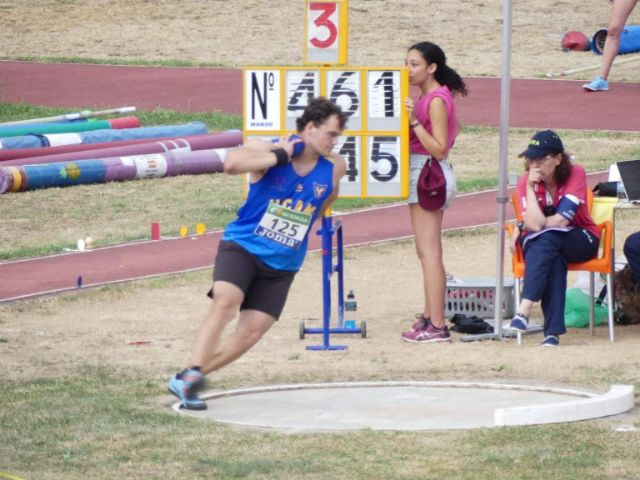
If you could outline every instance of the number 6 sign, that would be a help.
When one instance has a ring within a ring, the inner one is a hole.
[[[347,20],[348,0],[305,0],[305,33],[304,64],[319,64],[328,65],[332,64],[343,65],[347,64],[347,50],[348,24]]]

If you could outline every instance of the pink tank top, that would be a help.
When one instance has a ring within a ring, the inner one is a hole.
[[[452,93],[447,86],[443,85],[426,95],[422,97],[416,102],[414,107],[416,118],[423,126],[429,134],[432,134],[432,128],[431,121],[429,117],[429,104],[432,99],[439,96],[444,101],[448,118],[448,150],[453,146],[456,138],[458,125],[456,111]],[[410,129],[410,152],[414,153],[431,155],[424,147],[419,140],[413,129]]]

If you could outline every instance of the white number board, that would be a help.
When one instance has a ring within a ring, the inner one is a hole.
[[[401,98],[400,97],[400,72],[387,70],[382,71],[378,70],[368,71],[367,84],[369,104],[368,106],[370,121],[369,129],[393,130],[399,128]]]
[[[341,197],[376,197],[405,198],[408,194],[408,121],[405,109],[401,107],[403,98],[408,95],[408,76],[405,68],[335,67],[246,67],[244,71],[244,137],[257,136],[277,136],[295,132],[297,118],[301,115],[311,99],[320,95],[325,96],[341,107],[348,117],[347,125],[334,151],[342,156],[347,164],[347,173],[341,181]]]
[[[281,129],[281,117],[280,112],[281,106],[281,91],[280,78],[281,74],[280,70],[273,69],[271,70],[255,70],[248,72],[244,79],[244,92],[245,96],[244,113],[244,129],[255,131],[272,131]]]
[[[361,100],[362,96],[361,79],[361,73],[357,70],[331,70],[327,72],[327,88],[328,98],[341,107],[347,115],[349,119],[348,126],[350,130],[360,130],[362,125],[362,115]]]
[[[403,190],[403,179],[408,174],[403,167],[402,145],[401,136],[372,136],[350,135],[341,137],[334,151],[343,157],[347,165],[345,176],[341,180],[341,197],[348,197],[402,197],[406,196]],[[366,150],[366,155],[361,154]],[[366,195],[362,194],[366,189]]]
[[[291,70],[286,72],[286,96],[287,100],[286,117],[286,129],[291,130],[295,129],[295,119],[300,116],[312,98],[317,97],[320,93],[320,72],[316,70]]]

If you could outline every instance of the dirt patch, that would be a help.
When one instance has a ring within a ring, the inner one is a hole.
[[[421,309],[420,271],[411,241],[347,250],[346,286],[357,291],[360,318],[367,321],[370,338],[334,338],[350,347],[346,352],[323,353],[306,351],[304,345],[321,342],[320,337],[298,340],[298,323],[303,320],[310,326],[321,324],[320,257],[312,253],[297,279],[282,319],[253,351],[212,377],[215,386],[224,387],[281,382],[363,379],[485,379],[533,381],[604,388],[611,383],[638,383],[640,327],[618,327],[616,344],[609,344],[605,327],[599,327],[594,338],[585,330],[570,330],[559,349],[539,349],[539,337],[528,337],[523,347],[511,342],[460,343],[448,345],[412,345],[401,342],[399,334],[413,322],[413,315]],[[0,31],[0,56],[66,56],[109,59],[186,60],[237,66],[252,64],[300,64],[302,60],[302,3],[282,0],[227,2],[209,0],[161,1],[51,1],[0,2],[3,27]],[[0,374],[6,379],[56,377],[88,364],[140,370],[162,385],[169,373],[185,364],[196,329],[207,307],[208,271],[200,273],[98,289],[71,295],[3,306],[0,312]],[[401,65],[408,44],[428,38],[444,46],[452,66],[465,75],[499,75],[501,62],[502,2],[498,0],[463,0],[452,2],[350,0],[350,63],[354,65]],[[515,2],[513,22],[513,76],[526,77],[597,64],[599,59],[589,53],[563,53],[559,47],[560,37],[568,30],[581,30],[590,34],[605,25],[610,11],[607,2],[542,1],[538,2]],[[448,236],[445,241],[446,268],[457,277],[495,276],[495,233]],[[614,68],[612,80],[640,80],[637,64]],[[639,224],[619,222],[618,245]],[[640,12],[637,8],[629,23],[638,23]]]
[[[303,60],[303,26],[304,2],[285,0],[259,1],[177,0],[35,0],[19,2],[0,0],[0,15],[4,21],[0,33],[0,57],[23,57],[27,56],[141,60],[181,60],[230,66],[257,65],[300,65]],[[500,75],[502,60],[502,0],[461,0],[453,2],[438,2],[418,0],[350,0],[349,5],[349,65],[397,65],[403,62],[407,47],[416,41],[430,40],[442,45],[451,65],[464,75]],[[565,0],[543,0],[534,2],[512,2],[512,69],[514,77],[537,77],[547,73],[598,66],[600,58],[589,52],[563,52],[560,47],[561,36],[569,30],[580,30],[590,37],[599,29],[606,27],[611,8],[607,1],[575,2]],[[638,62],[613,68],[611,78],[615,81],[640,81]],[[640,9],[635,10],[628,21],[630,25],[640,23]],[[597,70],[593,69],[572,78],[591,78]]]
[[[299,321],[313,327],[321,325],[321,262],[318,253],[310,254],[294,285],[282,319],[253,350],[236,362],[212,376],[215,387],[233,387],[297,381],[437,379],[476,379],[536,382],[581,386],[602,389],[611,383],[637,382],[640,362],[633,360],[640,345],[640,326],[617,327],[615,344],[608,343],[606,326],[597,327],[595,336],[590,336],[587,329],[570,329],[558,349],[543,349],[538,346],[540,336],[526,337],[524,345],[518,346],[515,341],[462,343],[456,334],[451,345],[418,345],[401,342],[400,333],[409,327],[421,306],[421,276],[411,240],[349,249],[346,253],[346,287],[354,289],[359,303],[358,318],[367,322],[369,338],[332,337],[332,343],[349,345],[346,352],[312,352],[305,350],[305,345],[322,342],[320,335],[313,335],[302,341],[298,337]],[[139,370],[162,386],[166,377],[186,361],[198,326],[210,301],[204,296],[210,280],[210,271],[90,290],[76,294],[5,305],[0,312],[0,354],[3,358],[0,373],[6,380],[60,376],[86,365]],[[496,234],[484,229],[484,233],[448,235],[445,240],[445,263],[448,271],[460,278],[495,275]],[[622,226],[619,232],[619,245],[628,231]],[[534,316],[541,321],[538,309]],[[570,284],[577,278],[572,274]]]

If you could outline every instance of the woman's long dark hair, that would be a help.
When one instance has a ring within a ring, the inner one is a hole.
[[[568,179],[570,175],[572,167],[571,158],[569,154],[565,152],[561,152],[562,159],[560,163],[556,168],[555,173],[555,178],[556,184],[560,185],[564,185]]]
[[[453,69],[446,64],[446,57],[444,52],[438,45],[426,41],[417,43],[410,47],[409,50],[415,50],[419,52],[428,64],[436,63],[437,67],[435,75],[436,80],[442,85],[446,85],[454,94],[457,92],[464,96],[468,93],[466,85],[460,75]]]

